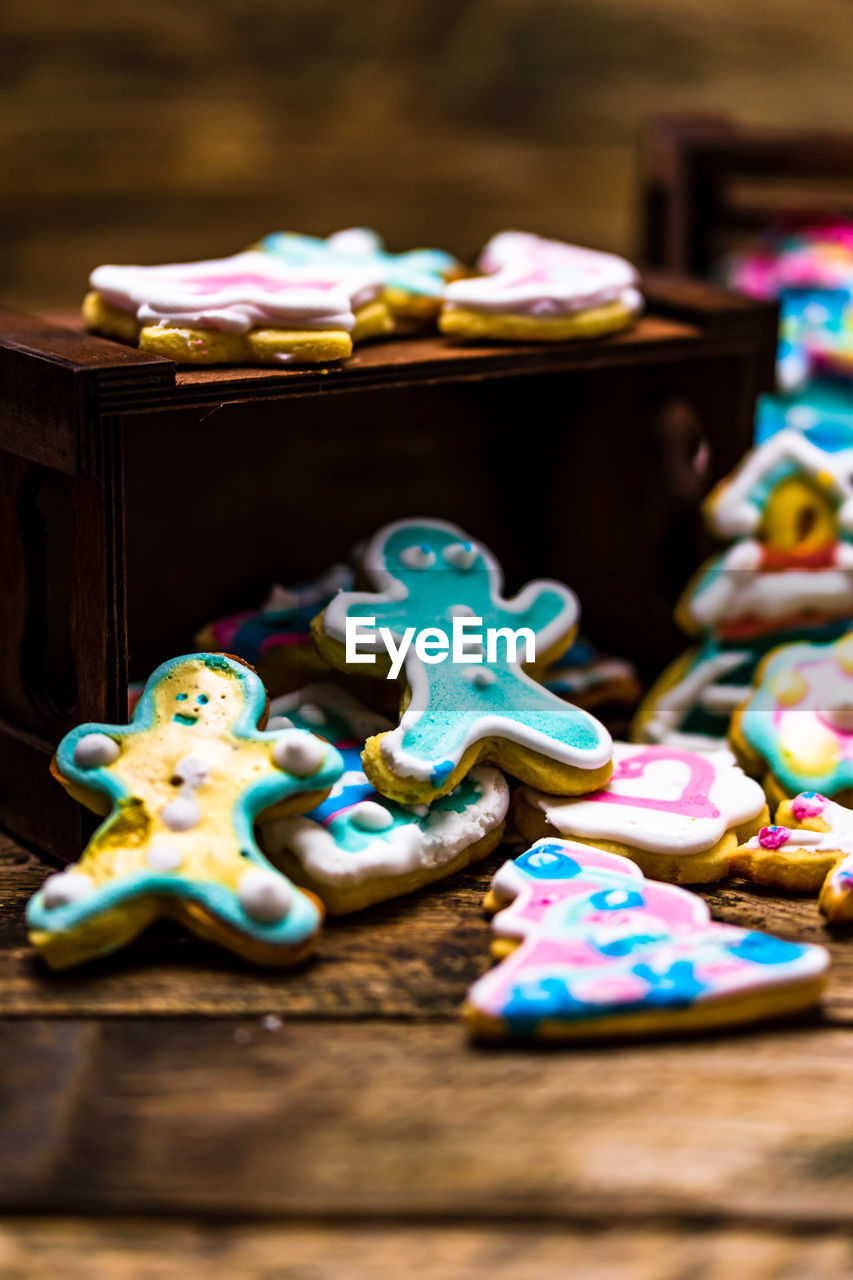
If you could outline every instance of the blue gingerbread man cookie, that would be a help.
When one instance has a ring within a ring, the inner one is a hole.
[[[320,904],[268,864],[254,840],[253,820],[312,809],[340,777],[344,762],[332,745],[301,729],[261,730],[267,714],[265,687],[251,668],[227,655],[202,653],[167,661],[150,676],[129,725],[84,724],[68,733],[59,745],[51,771],[74,797],[105,817],[77,864],[49,878],[27,906],[30,939],[54,968],[63,968],[118,949],[158,916],[178,919],[194,932],[258,963],[284,965],[302,957],[315,941],[324,916]]]
[[[577,600],[568,588],[554,581],[531,582],[511,601],[502,597],[502,570],[489,550],[455,525],[435,519],[409,519],[386,526],[367,545],[361,569],[371,591],[340,593],[313,623],[313,635],[322,655],[333,665],[364,674],[400,676],[406,682],[398,727],[367,739],[362,759],[366,776],[380,793],[403,803],[428,803],[453,789],[478,762],[487,762],[552,794],[582,794],[604,786],[611,773],[612,742],[607,732],[590,714],[568,704],[537,683],[524,668],[541,669],[556,659],[573,638],[578,614]]]

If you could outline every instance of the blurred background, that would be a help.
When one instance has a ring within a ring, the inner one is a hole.
[[[21,306],[76,305],[92,267],[103,261],[169,261],[230,253],[274,228],[321,233],[354,224],[375,225],[395,248],[434,243],[470,259],[492,232],[513,225],[628,253],[635,248],[637,144],[643,121],[653,114],[680,111],[722,112],[752,124],[848,127],[853,103],[853,4],[840,0],[633,0],[368,0],[347,6],[327,0],[145,0],[84,0],[5,0],[0,16],[5,71],[0,88],[0,285],[4,301]]]

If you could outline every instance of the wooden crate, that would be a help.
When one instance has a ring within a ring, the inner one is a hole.
[[[642,221],[640,258],[650,267],[700,276],[710,276],[723,255],[774,222],[781,213],[809,211],[853,215],[853,132],[794,131],[740,126],[724,117],[687,115],[659,117],[647,126],[642,153]]]
[[[649,278],[647,313],[631,332],[600,341],[550,346],[460,345],[436,335],[365,345],[344,367],[302,370],[177,368],[171,361],[83,333],[74,319],[0,313],[0,560],[3,586],[0,660],[0,823],[60,859],[79,854],[86,818],[49,775],[47,765],[59,737],[76,722],[126,719],[128,679],[144,678],[161,659],[192,649],[192,634],[208,619],[258,603],[273,580],[289,582],[318,572],[386,520],[422,513],[456,520],[495,548],[513,590],[531,575],[556,575],[576,588],[583,604],[585,629],[605,648],[626,652],[650,675],[681,645],[670,615],[673,600],[698,557],[697,496],[730,468],[750,441],[756,394],[772,385],[776,310],[682,278]]]

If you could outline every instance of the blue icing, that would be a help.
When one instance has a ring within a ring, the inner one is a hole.
[[[760,398],[756,420],[756,443],[761,444],[781,430],[788,428],[797,429],[814,445],[831,453],[853,447],[853,391],[848,380],[821,378],[792,393],[766,394]]]
[[[156,727],[157,699],[163,716],[168,700],[168,681],[192,679],[192,667],[201,665],[240,687],[240,709],[229,730],[239,741],[274,743],[281,733],[259,730],[256,726],[266,706],[266,692],[260,679],[248,667],[223,655],[194,654],[165,662],[149,677],[129,725],[84,724],[68,732],[57,749],[57,765],[63,777],[85,790],[99,794],[111,801],[111,811],[90,841],[87,851],[119,846],[111,832],[143,812],[140,802],[130,795],[127,785],[108,765],[84,769],[75,762],[74,753],[81,738],[93,733],[104,734],[118,743]],[[63,906],[46,909],[40,892],[28,903],[27,918],[30,928],[56,935],[107,913],[137,897],[165,894],[206,906],[212,913],[258,939],[294,944],[313,934],[321,916],[312,900],[295,889],[294,904],[283,919],[271,926],[252,919],[243,911],[235,893],[221,885],[157,871],[138,870],[100,884],[91,895]],[[254,841],[253,822],[258,813],[297,793],[328,789],[341,774],[343,762],[336,750],[329,745],[323,766],[308,779],[300,779],[273,767],[244,789],[232,809],[234,853],[268,871],[273,871]],[[193,716],[176,712],[172,719],[186,728],[188,755],[192,751],[194,731],[202,711]],[[187,693],[177,692],[172,701],[187,705]]]
[[[806,947],[755,931],[749,931],[738,942],[728,945],[728,950],[737,958],[758,964],[771,966],[788,964],[796,960],[805,953]]]
[[[514,865],[534,879],[554,880],[575,878],[581,871],[579,863],[564,851],[559,844],[538,844],[515,859]]]
[[[566,703],[523,675],[507,658],[506,645],[499,640],[497,661],[475,666],[493,675],[493,682],[477,686],[470,677],[470,668],[449,658],[435,664],[420,663],[410,648],[406,669],[411,684],[415,675],[423,687],[412,690],[421,714],[401,731],[400,751],[431,771],[443,769],[450,759],[457,763],[467,743],[479,739],[478,723],[485,717],[509,720],[510,737],[519,727],[540,735],[546,740],[535,746],[547,753],[555,745],[569,749],[580,765],[584,755],[593,756],[595,766],[606,763],[610,739],[600,724],[587,713]],[[398,637],[408,628],[434,628],[452,641],[452,622],[447,611],[463,603],[488,628],[530,629],[538,639],[547,627],[555,641],[568,608],[563,594],[547,583],[530,585],[524,608],[514,611],[495,601],[501,586],[499,575],[479,550],[472,565],[460,567],[449,562],[442,553],[465,538],[458,530],[436,523],[411,521],[388,529],[383,543],[373,543],[368,573],[383,565],[396,581],[395,600],[365,597],[352,602],[341,596],[347,616],[374,616],[377,628],[384,626]],[[426,568],[412,568],[400,554],[425,545],[436,559]]]
[[[681,1006],[690,1004],[704,991],[705,985],[696,976],[693,962],[685,959],[675,961],[666,968],[659,970],[648,964],[635,964],[632,973],[648,985],[648,990],[641,1003],[652,1007],[669,1006]]]
[[[620,887],[614,888],[606,888],[595,892],[589,896],[589,904],[595,911],[615,911],[642,908],[644,904],[644,898],[642,893],[635,889]]]
[[[323,239],[294,233],[280,232],[265,236],[256,247],[295,267],[338,265],[346,268],[367,266],[378,268],[386,286],[429,298],[440,298],[447,274],[455,268],[456,262],[451,254],[435,249],[418,249],[396,254],[385,251],[381,238],[369,229],[358,228],[363,240],[363,251],[340,246]]]
[[[454,767],[454,760],[445,760],[434,766],[431,773],[432,782],[437,787],[441,786],[451,774]]]

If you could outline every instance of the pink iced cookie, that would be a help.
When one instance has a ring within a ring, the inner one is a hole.
[[[477,264],[481,275],[454,281],[446,286],[439,325],[442,332],[459,336],[493,338],[512,341],[564,340],[576,337],[595,336],[627,327],[642,308],[638,273],[630,263],[619,257],[521,232],[509,231],[496,235],[483,249]]]
[[[732,863],[735,872],[757,882],[812,893],[820,891],[819,904],[824,914],[833,921],[853,920],[853,811],[816,792],[802,792],[779,806],[775,825],[765,828],[738,849]]]
[[[618,856],[572,842],[544,839],[496,873],[486,906],[494,912],[495,953],[501,961],[471,987],[465,1013],[473,1033],[480,1038],[508,1040],[566,1040],[660,1033],[675,1029],[726,1026],[802,1010],[819,999],[829,959],[824,948],[791,943],[761,933],[712,922],[703,900],[675,886],[647,881],[633,864]]]
[[[718,879],[726,874],[738,843],[756,832],[769,817],[762,788],[743,773],[726,750],[701,755],[671,746],[614,744],[614,773],[606,787],[586,797],[554,797],[528,787],[516,794],[515,823],[527,839],[556,835],[605,847],[632,860],[646,873],[670,882],[695,883]]]

